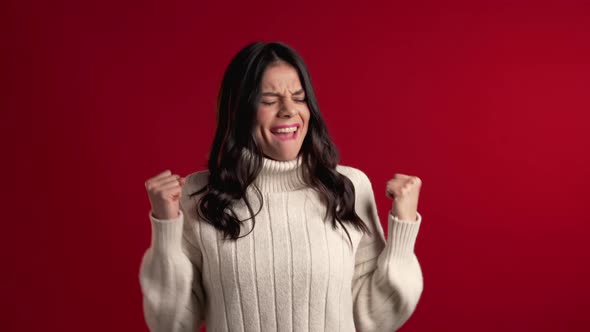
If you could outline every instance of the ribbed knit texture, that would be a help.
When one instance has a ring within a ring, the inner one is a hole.
[[[204,323],[209,331],[356,331],[393,331],[400,327],[412,314],[422,293],[423,285],[421,269],[413,250],[422,218],[419,213],[416,221],[396,220],[388,213],[388,236],[386,241],[378,216],[371,182],[363,172],[353,167],[339,165],[336,170],[349,178],[355,186],[355,210],[373,232],[372,236],[364,235],[349,224],[345,224],[353,240],[352,249],[346,234],[339,225],[337,229],[322,220],[326,211],[318,193],[305,185],[301,176],[301,160],[279,161],[264,158],[263,169],[255,182],[262,192],[263,202],[253,232],[237,240],[224,240],[221,233],[197,217],[196,205],[200,196],[187,197],[207,183],[208,170],[190,174],[182,192],[179,217],[161,221],[148,214],[152,227],[152,241],[141,262],[139,277],[142,293],[145,320],[151,332],[195,331]],[[242,200],[233,207],[240,220],[251,217]],[[262,204],[250,187],[248,195],[255,213]],[[241,236],[252,229],[252,219],[243,222]]]

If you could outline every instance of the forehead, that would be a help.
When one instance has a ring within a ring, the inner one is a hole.
[[[269,65],[265,70],[262,80],[261,85],[263,91],[277,91],[286,89],[292,92],[300,89],[301,85],[298,74],[295,68],[292,66],[283,62],[279,62],[281,63]]]

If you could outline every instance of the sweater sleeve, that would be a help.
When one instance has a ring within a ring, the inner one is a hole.
[[[423,280],[421,268],[414,252],[414,246],[422,218],[421,214],[417,213],[417,220],[413,221],[400,220],[393,217],[390,209],[388,213],[388,236],[386,241],[383,233],[383,229],[379,220],[375,199],[370,181],[366,175],[359,170],[356,175],[355,191],[356,197],[355,207],[357,212],[371,231],[372,235],[364,234],[359,244],[355,257],[355,267],[352,284],[353,305],[354,319],[357,330],[365,332],[374,331],[395,331],[404,324],[415,310],[423,289]]]
[[[191,221],[183,207],[181,199],[180,213],[176,218],[168,219],[156,219],[150,211],[149,216],[152,231],[151,244],[142,258],[139,276],[141,289],[143,296],[143,306],[144,318],[151,332],[178,332],[189,331],[193,332],[204,323],[205,311],[205,295],[202,284],[201,275],[202,257],[195,234],[195,227],[190,226]]]

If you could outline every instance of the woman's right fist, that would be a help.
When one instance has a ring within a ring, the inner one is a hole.
[[[186,182],[185,178],[175,174],[172,174],[170,170],[167,170],[153,177],[148,179],[145,183],[151,205],[152,216],[158,219],[169,219],[179,217],[179,203],[181,195],[182,187]]]

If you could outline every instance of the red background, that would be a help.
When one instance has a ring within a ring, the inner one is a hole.
[[[385,183],[395,172],[420,176],[423,181],[419,209],[424,218],[416,246],[425,281],[421,303],[401,331],[585,331],[589,330],[590,266],[588,201],[589,171],[590,4],[583,1],[462,1],[393,1],[355,5],[341,2],[310,4],[298,2],[237,3],[125,1],[10,1],[2,3],[3,56],[2,141],[4,186],[2,216],[2,331],[145,331],[138,277],[139,262],[150,241],[149,204],[143,181],[167,168],[182,175],[204,168],[214,131],[215,95],[225,68],[238,49],[255,40],[286,42],[300,52],[308,66],[329,131],[340,150],[343,163],[364,170],[371,178],[383,222],[391,203],[385,196]]]

